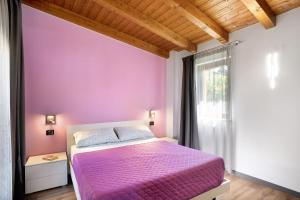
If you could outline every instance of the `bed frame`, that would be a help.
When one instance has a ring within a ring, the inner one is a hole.
[[[130,121],[112,122],[101,123],[91,124],[85,124],[69,126],[67,129],[67,153],[69,161],[69,167],[72,180],[77,200],[81,200],[80,194],[79,192],[78,185],[74,172],[71,161],[71,146],[75,144],[74,138],[73,135],[75,132],[80,131],[92,130],[100,128],[117,127],[144,125],[149,126],[149,121],[147,120],[138,120],[134,121]],[[210,200],[215,199],[219,196],[229,191],[230,189],[230,180],[224,179],[221,185],[212,189],[193,198],[191,199],[194,200]]]

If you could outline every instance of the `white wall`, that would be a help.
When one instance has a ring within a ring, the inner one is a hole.
[[[167,136],[177,138],[179,134],[180,122],[180,111],[181,97],[182,69],[183,67],[182,58],[192,54],[186,51],[177,52],[175,51],[171,51],[169,57],[167,61],[167,81],[166,88],[167,86],[166,92],[167,90],[166,103],[166,111],[167,123],[166,127],[167,131]]]
[[[235,48],[234,63],[232,71],[232,93],[234,116],[234,120],[236,127],[236,159],[235,170],[256,177],[293,190],[300,192],[300,79],[300,8],[298,8],[277,17],[277,27],[266,30],[259,24],[240,30],[230,34],[230,40],[240,40],[244,42]],[[271,52],[279,52],[279,75],[277,79],[277,87],[273,90],[270,89],[266,71],[266,55]],[[212,41],[198,47],[200,51],[218,45],[216,41]]]

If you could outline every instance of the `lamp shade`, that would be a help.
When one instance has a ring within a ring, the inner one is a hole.
[[[155,115],[156,115],[155,111],[151,110],[149,112],[149,116],[150,120],[155,120]]]

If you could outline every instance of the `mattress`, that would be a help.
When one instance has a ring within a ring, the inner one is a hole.
[[[84,152],[74,154],[72,164],[78,185],[80,195],[82,200],[115,199],[125,200],[130,199],[171,199],[173,200],[190,199],[213,188],[218,186],[222,183],[224,176],[224,161],[219,157],[202,152],[165,141],[153,141],[151,142],[122,146],[114,148]]]

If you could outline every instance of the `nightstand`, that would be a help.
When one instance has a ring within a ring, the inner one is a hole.
[[[25,190],[26,194],[35,192],[43,190],[60,186],[67,185],[68,180],[67,177],[67,157],[65,151],[60,153],[56,153],[29,157],[26,163],[25,168]],[[58,157],[58,159],[51,161],[44,160],[43,157],[49,155],[53,155]]]

